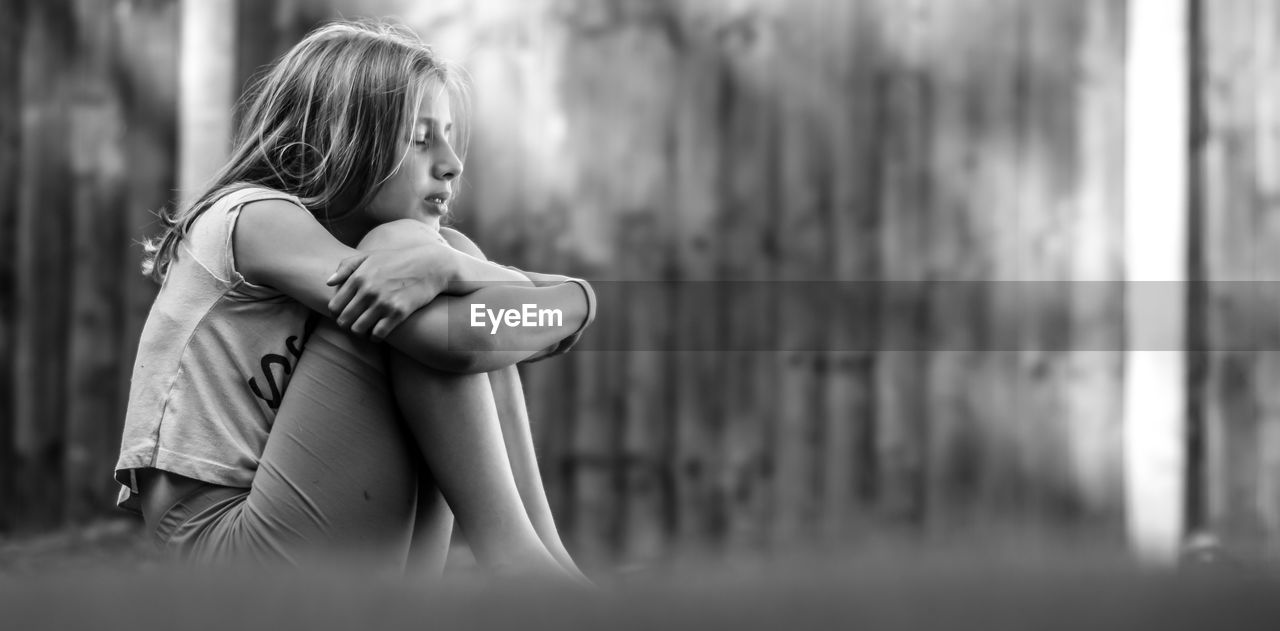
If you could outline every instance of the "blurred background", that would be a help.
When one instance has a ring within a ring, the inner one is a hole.
[[[154,213],[191,193],[226,152],[233,100],[253,74],[319,24],[336,17],[378,16],[396,18],[468,70],[473,84],[472,137],[455,223],[498,262],[597,280],[609,298],[581,351],[521,369],[548,492],[570,550],[593,563],[621,566],[672,560],[686,554],[734,555],[800,545],[965,540],[1072,542],[1117,551],[1129,545],[1136,497],[1125,467],[1145,446],[1126,439],[1127,300],[1125,178],[1128,3],[1124,0],[475,0],[220,0],[5,0],[0,6],[0,366],[0,535],[17,538],[118,518],[112,476],[138,335],[157,287],[139,275],[140,239],[157,231]],[[1280,2],[1191,2],[1186,183],[1188,232],[1182,281],[1267,281],[1280,267],[1280,90]],[[1208,531],[1259,556],[1280,551],[1280,357],[1257,339],[1280,339],[1280,328],[1243,307],[1254,294],[1217,282],[1188,291],[1185,330],[1158,351],[1184,351],[1187,369],[1161,397],[1184,402],[1176,437],[1180,455],[1163,473],[1177,485],[1171,526],[1179,536]],[[813,305],[832,284],[814,285],[788,299],[730,283],[867,282],[855,309],[822,312]],[[228,98],[184,99],[191,91],[227,83]],[[1249,343],[1218,343],[1246,326]]]

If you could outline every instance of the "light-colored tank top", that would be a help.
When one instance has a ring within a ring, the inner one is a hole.
[[[271,288],[248,283],[236,268],[232,238],[236,221],[245,202],[279,198],[302,206],[296,197],[265,188],[245,188],[225,194],[196,220],[181,242],[144,326],[134,367],[120,455],[115,468],[115,479],[123,485],[117,502],[122,508],[138,511],[135,469],[153,467],[214,484],[249,488],[280,403],[307,338],[311,312],[306,306]]]

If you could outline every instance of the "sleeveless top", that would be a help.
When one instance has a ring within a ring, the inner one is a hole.
[[[120,455],[115,467],[115,479],[122,485],[117,505],[128,510],[139,511],[135,469],[153,467],[214,484],[249,488],[279,405],[314,320],[307,306],[271,288],[248,283],[236,268],[232,235],[241,209],[246,202],[279,198],[302,206],[296,197],[265,188],[243,188],[226,194],[198,217],[181,241],[142,331],[132,376]]]

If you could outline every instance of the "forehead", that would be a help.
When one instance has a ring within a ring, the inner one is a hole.
[[[449,92],[440,81],[430,81],[420,91],[421,97],[415,105],[415,111],[414,115],[415,121],[425,118],[433,119],[442,125],[452,123],[452,117]]]

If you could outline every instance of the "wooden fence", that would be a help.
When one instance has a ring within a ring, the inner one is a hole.
[[[152,211],[162,207],[172,194],[175,135],[176,69],[173,44],[178,8],[171,2],[88,2],[6,2],[3,6],[4,52],[0,56],[0,129],[0,227],[0,352],[7,360],[0,369],[0,448],[0,528],[45,527],[102,513],[109,504],[110,483],[101,476],[113,464],[136,339],[155,290],[136,272],[141,251],[134,243],[151,228]]]
[[[1208,281],[1201,296],[1193,302],[1197,322],[1199,371],[1193,377],[1195,427],[1200,434],[1197,477],[1204,491],[1196,498],[1198,526],[1220,533],[1227,540],[1272,559],[1280,558],[1280,400],[1276,383],[1280,376],[1280,331],[1274,281],[1280,280],[1279,227],[1280,196],[1280,90],[1273,78],[1280,67],[1280,5],[1263,0],[1202,5],[1198,31],[1199,63],[1195,73],[1198,117],[1194,139],[1197,213],[1201,235],[1194,274]]]
[[[746,547],[875,533],[948,534],[982,529],[1066,532],[1117,542],[1123,537],[1121,398],[1123,379],[1123,135],[1126,2],[1122,0],[805,0],[801,2],[499,2],[461,7],[387,0],[341,11],[396,14],[467,67],[475,83],[474,134],[458,217],[492,258],[530,268],[584,275],[608,287],[610,300],[587,341],[596,348],[522,369],[550,498],[574,549],[597,558],[648,559],[690,548]],[[0,190],[0,334],[0,485],[0,531],[42,528],[111,513],[113,464],[135,342],[154,289],[135,272],[152,211],[174,200],[179,6],[171,0],[6,2],[0,25],[0,178],[19,184]],[[1197,27],[1204,122],[1197,136],[1199,278],[1265,277],[1269,167],[1279,115],[1265,88],[1280,29],[1266,0],[1206,5]],[[1280,531],[1273,471],[1280,454],[1265,383],[1274,370],[1265,353],[1240,349],[1196,365],[1197,417],[1209,427],[1203,524],[1268,542]],[[236,79],[238,83],[334,10],[325,3],[239,1]],[[820,294],[735,290],[731,281],[768,281],[787,288],[809,281],[878,281],[867,302],[841,319],[822,317]],[[1207,301],[1196,331],[1230,331],[1230,305]],[[723,299],[690,299],[692,287]],[[872,331],[873,347],[853,338]]]
[[[789,302],[727,289],[709,313],[637,287],[592,334],[608,348],[690,347],[710,337],[732,352],[593,352],[527,371],[552,493],[576,545],[592,553],[644,559],[683,546],[747,546],[882,531],[949,533],[986,528],[1075,531],[1118,541],[1121,537],[1121,288],[1116,283],[1064,283],[1060,294],[1035,281],[1113,281],[1121,279],[1123,63],[1123,2],[803,2],[783,8],[756,2],[738,11],[612,4],[613,12],[538,16],[489,25],[492,44],[467,58],[480,98],[470,207],[460,213],[488,247],[523,264],[567,268],[594,278],[736,281],[890,281],[865,309],[834,323],[818,316],[811,294]],[[889,352],[861,352],[848,335],[875,330]],[[1055,343],[1038,312],[1055,314],[1073,345]],[[840,352],[751,352],[744,349],[848,349]]]

